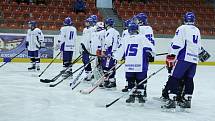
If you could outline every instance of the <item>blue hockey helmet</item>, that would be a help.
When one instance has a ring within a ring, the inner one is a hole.
[[[136,19],[140,22],[137,23],[140,24],[147,25],[148,23],[147,19],[147,15],[144,13],[140,13],[138,14],[133,18]]]
[[[90,24],[86,25],[87,26],[92,26],[93,24],[93,19],[89,17],[89,18],[86,19],[85,22]]]
[[[93,19],[94,26],[97,22],[98,20],[98,19],[97,15],[92,15],[89,17]]]
[[[63,22],[64,26],[71,26],[73,24],[72,19],[71,17],[66,17],[64,20],[64,24]]]
[[[30,21],[29,20],[28,25],[31,29],[32,27],[35,28],[36,28],[37,24],[37,22],[35,21]]]
[[[131,34],[138,33],[139,27],[139,25],[134,22],[130,22],[128,26],[128,32]]]
[[[111,26],[112,28],[114,25],[114,20],[111,18],[106,18],[104,23],[105,25],[105,27]]]
[[[192,12],[187,12],[184,16],[184,23],[187,24],[194,24],[195,22],[195,14]]]
[[[130,19],[126,20],[125,20],[123,24],[124,28],[128,28],[128,26],[131,21]]]

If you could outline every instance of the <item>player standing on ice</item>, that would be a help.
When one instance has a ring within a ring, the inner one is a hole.
[[[122,59],[123,56],[125,56],[125,65],[126,79],[128,82],[128,89],[131,89],[135,87],[136,85],[136,89],[132,92],[131,93],[129,97],[126,101],[126,103],[134,103],[135,101],[135,97],[137,97],[139,101],[139,103],[145,103],[146,99],[146,90],[145,86],[146,82],[140,85],[138,84],[146,78],[147,78],[148,64],[149,58],[152,57],[152,53],[154,53],[154,48],[153,44],[149,42],[147,38],[142,36],[142,34],[139,34],[139,27],[136,23],[132,22],[131,22],[128,27],[128,31],[130,35],[124,38],[123,39],[122,37],[121,44],[115,53],[113,54],[113,58],[118,60]]]
[[[28,22],[28,24],[30,29],[28,29],[26,39],[26,47],[28,51],[28,55],[30,58],[32,65],[32,66],[27,69],[29,70],[33,70],[37,69],[39,72],[40,68],[40,64],[39,66],[40,61],[40,57],[39,50],[40,49],[42,44],[43,44],[44,38],[44,36],[42,32],[38,27],[37,29],[37,25],[36,21],[32,21]]]
[[[83,31],[83,35],[82,42],[80,43],[84,44],[85,47],[90,53],[92,48],[91,42],[92,44],[92,35],[95,31],[94,26],[93,28],[94,24],[94,20],[90,17],[86,19],[85,22],[85,26],[86,26]],[[82,60],[85,66],[85,72],[87,76],[85,76],[87,77],[83,79],[86,81],[90,81],[92,78],[92,70],[91,63],[88,62],[90,61],[89,54],[85,52],[84,52],[82,48],[80,48],[82,55]]]
[[[167,82],[166,87],[169,93],[169,98],[165,105],[161,106],[162,108],[167,109],[176,108],[176,97],[179,93],[179,84],[180,80],[184,79],[184,98],[182,101],[178,102],[180,107],[183,108],[191,108],[191,100],[194,88],[194,84],[193,79],[195,75],[196,71],[196,67],[199,59],[198,56],[201,50],[201,37],[199,29],[194,25],[195,23],[195,17],[194,13],[190,12],[187,12],[184,16],[184,24],[177,28],[175,35],[172,41],[169,55],[167,55],[166,63],[168,68],[172,68],[174,66],[172,73]]]
[[[130,35],[128,31],[128,26],[131,21],[129,18],[128,20],[124,21],[123,26],[124,26],[124,30],[123,30],[121,38],[124,38]],[[122,90],[122,92],[127,92],[128,90],[128,85],[127,87],[128,83]],[[127,80],[126,81],[127,83]]]
[[[105,25],[105,29],[106,29],[104,45],[102,49],[102,55],[104,55],[107,57],[102,58],[102,68],[105,74],[107,72],[113,67],[117,64],[117,61],[114,59],[107,56],[112,56],[112,53],[115,52],[119,44],[119,41],[120,37],[119,33],[116,29],[112,28],[114,27],[114,20],[111,18],[107,18],[104,23]],[[113,69],[112,73],[105,79],[104,83],[99,86],[101,87],[110,88],[114,88],[116,87],[115,70]]]
[[[73,75],[71,75],[72,73],[72,69],[71,64],[73,53],[75,50],[75,46],[77,35],[77,31],[75,27],[73,25],[72,19],[69,17],[65,18],[63,25],[64,23],[64,25],[65,26],[61,27],[60,32],[60,38],[59,42],[57,46],[58,49],[59,47],[61,52],[62,50],[63,54],[63,67],[68,70],[64,73],[63,77],[64,76],[66,77],[71,76]],[[66,68],[70,67],[69,68],[69,69]]]
[[[124,29],[122,33],[122,36],[121,37],[123,38],[129,35],[128,28],[128,26],[131,21],[129,18],[128,20],[124,21],[123,25]]]
[[[102,22],[97,22],[95,28],[96,30],[93,36],[92,35],[91,48],[91,54],[99,56],[101,56],[102,48],[104,44],[105,34],[104,23]],[[95,59],[92,63],[93,71],[93,76],[95,80],[99,79],[103,75],[103,71],[101,65],[101,58],[99,57],[95,57]]]

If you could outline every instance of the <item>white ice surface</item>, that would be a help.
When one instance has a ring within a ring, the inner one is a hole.
[[[215,67],[205,66],[198,66],[195,78],[195,88],[192,103],[192,108],[190,113],[180,112],[170,113],[161,111],[159,102],[152,99],[152,97],[159,97],[164,84],[165,84],[167,78],[167,74],[165,69],[150,79],[148,81],[148,100],[144,106],[135,105],[129,106],[124,102],[127,97],[121,99],[109,108],[99,107],[112,101],[123,94],[121,91],[125,84],[124,71],[122,66],[117,72],[117,90],[113,91],[107,90],[97,89],[89,95],[84,95],[79,93],[79,89],[84,89],[91,86],[91,84],[83,83],[73,91],[71,89],[68,85],[69,80],[67,80],[55,87],[49,87],[45,84],[39,82],[39,78],[34,76],[40,74],[35,72],[28,72],[27,69],[28,64],[24,63],[9,63],[0,69],[0,121],[214,121],[215,113]],[[51,78],[58,74],[61,69],[61,64],[53,64],[41,78]],[[164,66],[162,65],[150,65],[149,74]],[[42,71],[46,65],[48,64],[42,64]],[[77,64],[74,69],[81,65]]]

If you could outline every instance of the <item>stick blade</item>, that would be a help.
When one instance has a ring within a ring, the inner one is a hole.
[[[54,85],[50,84],[49,87],[55,87],[57,85]]]
[[[81,94],[90,94],[89,91],[85,89],[86,90],[83,89],[79,91]]]
[[[52,82],[52,80],[46,79],[40,79],[40,82],[44,83],[48,83]]]

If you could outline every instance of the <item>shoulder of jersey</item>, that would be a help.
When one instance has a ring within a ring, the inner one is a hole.
[[[33,29],[36,31],[41,31],[41,29],[37,28]]]

